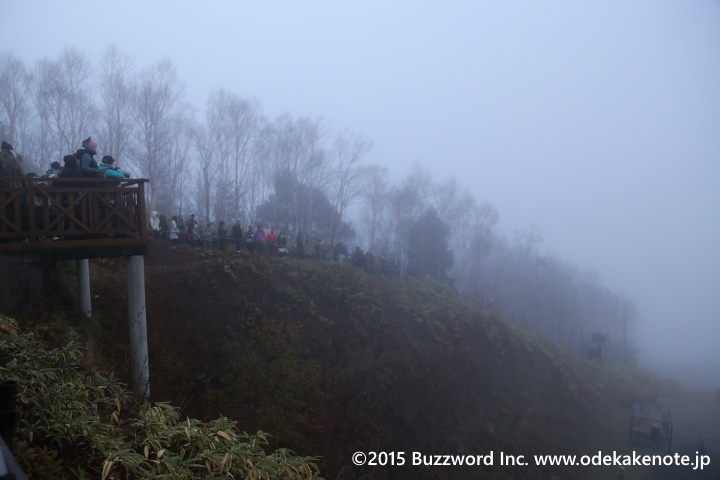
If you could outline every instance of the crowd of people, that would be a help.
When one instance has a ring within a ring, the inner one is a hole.
[[[305,236],[300,232],[295,236],[294,243],[290,245],[285,231],[276,232],[273,227],[267,233],[263,224],[249,225],[243,229],[239,219],[228,229],[224,221],[219,221],[216,228],[212,221],[197,221],[194,213],[186,220],[181,213],[170,217],[152,211],[149,221],[149,229],[153,239],[160,241],[166,241],[176,245],[185,245],[198,248],[225,250],[234,249],[236,253],[259,253],[272,256],[285,256],[290,254],[299,258],[313,258],[317,260],[332,260],[340,262],[347,262],[367,272],[400,273],[399,263],[394,260],[388,260],[383,256],[378,258],[370,251],[364,251],[357,245],[354,250],[340,241],[332,247],[318,238],[313,242],[309,236]]]
[[[24,172],[22,155],[14,153],[14,148],[8,141],[2,141],[0,147],[0,178],[35,178],[39,177],[51,179],[56,178],[104,178],[118,181],[129,178],[129,174],[116,165],[115,159],[110,155],[105,155],[99,164],[95,158],[97,154],[97,144],[90,136],[81,142],[82,147],[73,154],[63,156],[63,166],[57,161],[51,162],[50,167],[43,175],[33,172]],[[0,186],[20,186],[19,181],[2,180]],[[66,181],[62,186],[71,186]]]
[[[191,214],[187,220],[180,214],[170,217],[160,214],[154,210],[149,217],[149,229],[153,238],[157,240],[165,240],[175,244],[184,244],[194,247],[200,247],[210,249],[216,247],[224,252],[226,244],[233,245],[237,254],[246,249],[251,253],[257,250],[271,254],[286,255],[288,251],[287,237],[284,231],[276,234],[274,227],[267,234],[262,224],[255,227],[249,225],[245,230],[238,219],[229,229],[224,221],[218,221],[217,229],[212,221],[196,221],[195,214]]]

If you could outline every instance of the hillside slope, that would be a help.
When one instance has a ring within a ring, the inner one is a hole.
[[[612,467],[576,467],[500,466],[499,452],[512,455],[557,454],[593,454],[600,450],[624,451],[629,405],[654,392],[633,388],[628,379],[570,355],[522,329],[458,298],[446,285],[369,275],[347,264],[208,251],[154,244],[146,260],[146,288],[152,399],[172,402],[196,418],[211,418],[221,414],[236,419],[245,431],[271,431],[278,443],[304,455],[321,456],[320,467],[325,478],[506,478],[549,478],[552,473],[567,478],[608,478]],[[91,268],[94,318],[91,330],[94,349],[116,369],[126,374],[128,338],[124,263],[121,259],[93,261]],[[481,455],[493,451],[493,465],[480,467],[412,466],[412,451],[432,455]],[[406,466],[353,466],[352,453],[357,452],[406,452]]]

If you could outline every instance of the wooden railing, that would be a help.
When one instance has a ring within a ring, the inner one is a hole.
[[[32,250],[50,248],[73,248],[86,246],[139,245],[149,242],[145,204],[144,179],[130,179],[117,183],[103,179],[47,178],[0,178],[0,250]]]

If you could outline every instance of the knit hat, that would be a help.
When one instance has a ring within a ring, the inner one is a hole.
[[[13,150],[13,146],[7,142],[6,141],[2,141],[1,145],[1,149],[4,150]]]
[[[111,156],[107,155],[102,158],[102,163],[105,164],[110,164],[114,163],[115,159]]]
[[[83,147],[88,149],[95,150],[97,149],[97,143],[90,137],[89,137],[83,141],[82,144]]]
[[[62,167],[60,163],[56,161],[55,161],[51,163],[51,168],[56,169],[61,169]]]

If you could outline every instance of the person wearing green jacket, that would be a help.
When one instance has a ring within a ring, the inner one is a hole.
[[[107,155],[103,157],[101,164],[97,167],[97,174],[99,178],[103,178],[123,180],[129,176],[129,175],[125,173],[118,167],[114,166],[115,159],[111,156]]]
[[[2,141],[0,148],[0,169],[2,172],[0,176],[13,177],[24,177],[25,175],[19,159],[13,152],[13,146],[6,141]],[[10,185],[10,182],[6,182],[4,186],[20,186],[19,181],[15,181]]]

